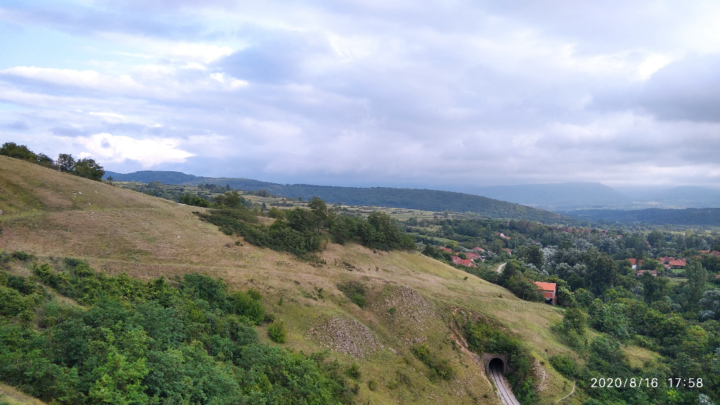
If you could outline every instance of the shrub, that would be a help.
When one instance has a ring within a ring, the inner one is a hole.
[[[371,391],[375,391],[377,388],[377,381],[374,379],[372,379],[368,381],[368,387]]]
[[[285,327],[284,322],[276,320],[268,326],[268,337],[273,341],[277,343],[285,343],[287,339]]]
[[[361,308],[362,308],[366,305],[366,301],[365,297],[366,291],[364,286],[362,283],[355,281],[348,281],[350,282],[342,283],[337,285],[338,289],[344,293],[351,301]]]
[[[439,377],[445,380],[452,380],[455,375],[455,371],[447,359],[439,359],[432,353],[427,345],[428,344],[423,344],[412,349],[413,354],[431,370],[431,378]]]
[[[351,378],[357,380],[359,380],[361,376],[361,372],[360,371],[359,366],[357,363],[353,363],[346,371],[346,375]]]
[[[551,356],[550,361],[551,365],[561,374],[566,377],[572,379],[577,375],[578,369],[577,364],[575,360],[567,356],[560,354],[561,355]]]
[[[32,259],[32,255],[22,251],[16,251],[11,254],[12,258],[17,260],[24,261],[28,261]]]
[[[259,293],[255,290],[250,289],[247,293],[239,292],[232,294],[231,298],[234,303],[235,310],[238,314],[246,317],[257,325],[261,324],[265,318],[265,312],[264,308],[260,302]],[[256,293],[251,294],[252,290]]]

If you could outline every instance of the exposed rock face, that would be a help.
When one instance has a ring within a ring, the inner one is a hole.
[[[364,359],[366,355],[375,351],[380,347],[370,330],[364,325],[353,319],[331,318],[309,331],[310,335],[316,338],[324,346],[331,350],[347,354]]]

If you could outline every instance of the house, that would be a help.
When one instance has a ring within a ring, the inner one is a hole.
[[[481,257],[481,255],[477,253],[473,253],[467,252],[469,253],[465,253],[467,258],[472,260],[476,259],[480,259]]]
[[[452,253],[453,251],[450,249],[443,246],[441,246],[437,248],[440,249],[438,250],[444,251],[448,253]]]
[[[641,276],[643,273],[647,272],[651,274],[653,276],[657,277],[657,271],[655,270],[638,270],[637,272],[637,276]]]
[[[639,262],[635,258],[631,258],[627,260],[629,261],[631,265],[633,270],[637,270],[638,268],[642,266],[644,260],[640,259]]]
[[[557,288],[556,283],[536,282],[535,283],[538,287],[538,289],[542,291],[546,303],[553,305],[557,304]]]
[[[685,259],[679,259],[671,257],[661,257],[657,259],[662,263],[665,268],[669,269],[673,268],[677,269],[684,268],[686,265],[687,260]]]
[[[474,252],[484,252],[486,251],[482,248],[478,247],[475,247],[471,250]]]
[[[453,263],[459,265],[463,265],[469,267],[476,267],[476,266],[472,261],[471,259],[461,259],[460,257],[456,256],[452,256]]]
[[[511,249],[507,248],[502,249],[508,253],[508,254],[512,255],[512,253]]]
[[[504,234],[504,233],[497,232],[496,235],[499,236],[504,239],[509,240],[512,238],[505,235]]]

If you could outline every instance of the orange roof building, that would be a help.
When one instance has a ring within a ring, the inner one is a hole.
[[[546,303],[554,305],[558,302],[556,302],[557,288],[556,283],[536,282],[535,283],[540,291],[541,289]]]
[[[643,265],[643,260],[642,259],[638,261],[638,260],[634,258],[631,258],[627,260],[629,261],[631,265],[633,270],[636,270]]]

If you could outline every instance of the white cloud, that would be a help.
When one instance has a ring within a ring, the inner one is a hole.
[[[89,114],[93,116],[97,116],[102,118],[109,122],[126,122],[127,118],[120,114],[108,112],[89,112]]]
[[[126,136],[119,136],[106,133],[100,133],[89,136],[73,138],[71,142],[81,145],[85,150],[80,156],[91,156],[102,162],[120,163],[129,160],[136,161],[145,169],[165,163],[183,163],[186,159],[195,155],[179,148],[180,141],[168,138],[137,139]]]

